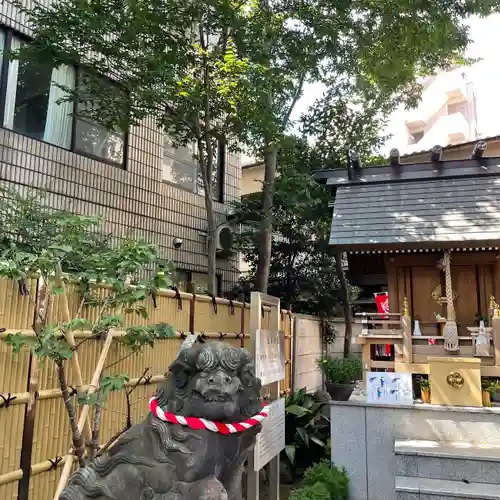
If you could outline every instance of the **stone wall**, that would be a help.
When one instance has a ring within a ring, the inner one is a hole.
[[[330,406],[331,430],[331,459],[336,465],[345,467],[350,479],[350,500],[396,500],[395,484],[396,458],[394,450],[395,440],[416,440],[458,443],[466,445],[500,446],[500,408],[471,408],[430,405],[394,406],[347,402],[332,402]]]

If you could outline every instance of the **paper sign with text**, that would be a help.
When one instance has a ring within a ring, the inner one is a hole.
[[[284,331],[279,331],[261,330],[256,331],[255,342],[255,358],[256,376],[260,379],[263,386],[283,380],[285,377],[284,338]]]
[[[258,434],[254,450],[254,470],[257,471],[263,468],[266,464],[280,453],[285,447],[285,401],[283,398],[270,403],[270,409],[269,416],[263,423],[262,431]]]

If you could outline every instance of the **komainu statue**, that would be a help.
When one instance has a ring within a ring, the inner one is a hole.
[[[267,415],[267,409],[262,407],[260,396],[261,382],[255,376],[254,367],[248,351],[218,342],[197,343],[180,353],[169,369],[169,374],[150,402],[150,413],[145,420],[129,429],[108,452],[74,474],[60,497],[61,500],[236,500],[242,499],[241,482],[244,463],[261,429],[261,422]]]

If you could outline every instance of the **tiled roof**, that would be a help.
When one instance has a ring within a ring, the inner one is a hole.
[[[500,241],[500,176],[439,179],[422,182],[401,182],[370,184],[356,184],[339,187],[336,194],[332,224],[330,244],[347,248],[419,243],[444,245],[454,242],[458,243],[462,242]]]

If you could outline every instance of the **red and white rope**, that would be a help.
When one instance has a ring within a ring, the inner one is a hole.
[[[159,406],[155,396],[150,399],[149,407],[152,414],[161,420],[170,423],[183,425],[195,430],[200,430],[205,429],[213,432],[217,432],[223,434],[231,434],[244,431],[261,423],[269,414],[269,405],[264,406],[259,414],[255,415],[244,421],[230,424],[210,421],[203,418],[179,416],[165,411]]]

